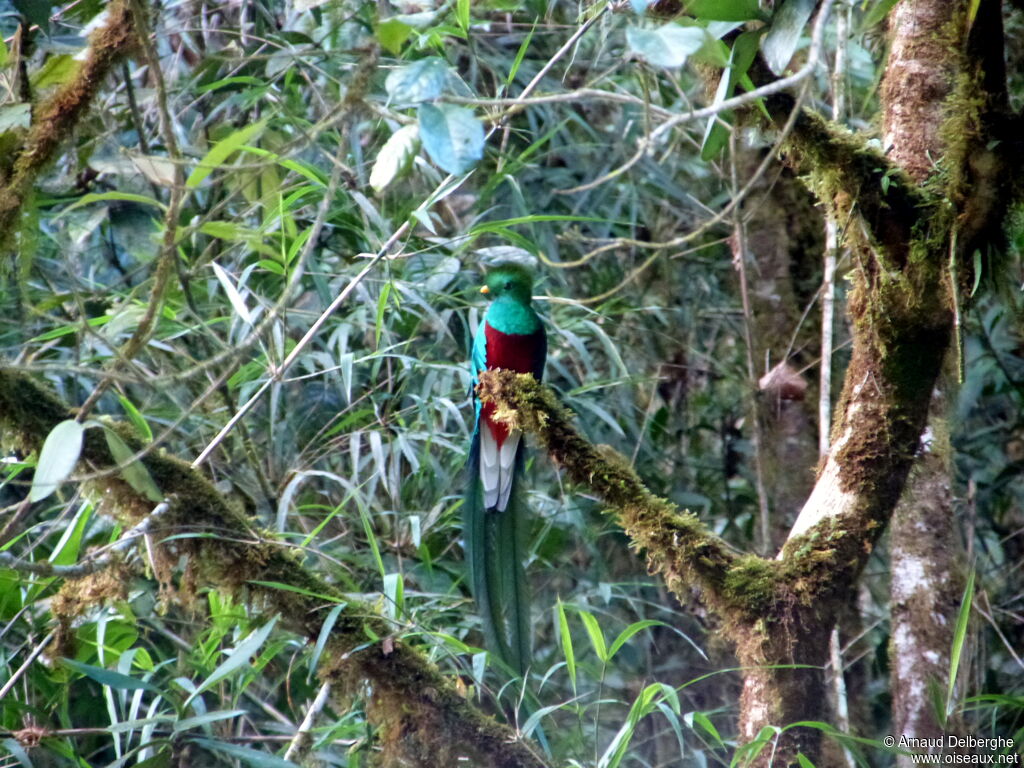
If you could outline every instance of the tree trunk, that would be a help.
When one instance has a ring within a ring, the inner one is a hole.
[[[797,121],[791,148],[794,159],[813,174],[820,197],[843,223],[860,220],[847,229],[855,266],[849,305],[853,331],[853,352],[834,422],[830,454],[780,556],[785,571],[813,569],[814,557],[830,561],[832,570],[812,590],[815,599],[789,614],[793,620],[774,621],[760,650],[746,636],[739,642],[742,662],[823,664],[836,604],[851,597],[859,574],[899,500],[928,415],[928,404],[959,314],[957,286],[966,275],[956,266],[966,244],[957,238],[966,235],[972,243],[991,225],[992,206],[967,228],[949,212],[949,202],[966,211],[973,198],[967,159],[979,136],[966,131],[979,125],[986,108],[999,100],[987,95],[994,82],[970,55],[967,3],[944,0],[904,0],[894,8],[889,27],[891,51],[882,86],[884,146],[894,168],[887,171],[881,196],[866,179],[843,178],[853,168],[817,144],[823,127]],[[740,717],[742,737],[751,741],[767,725],[781,726],[819,714],[825,686],[819,670],[761,669],[746,674]],[[792,763],[798,750],[816,763],[821,753],[815,736],[788,732],[780,738],[774,760]],[[931,195],[924,182],[944,181],[943,200],[925,210],[920,204]],[[997,2],[982,3],[977,20],[984,25],[1000,10]],[[895,174],[902,174],[903,188],[892,196],[888,185]],[[970,97],[979,105],[973,113],[959,104]],[[780,122],[789,111],[776,102],[775,119]],[[767,765],[771,754],[763,752],[757,763]]]
[[[748,258],[746,274],[750,289],[750,309],[757,329],[752,352],[758,393],[754,416],[759,433],[760,465],[770,518],[762,523],[762,545],[764,554],[775,552],[784,541],[800,507],[813,487],[817,436],[806,380],[800,371],[814,362],[802,349],[812,350],[817,335],[815,322],[800,323],[819,283],[823,222],[812,195],[792,172],[787,171],[761,180],[742,207],[747,253],[739,253],[739,237],[732,240],[734,259]],[[739,152],[739,172],[745,177],[752,175],[762,159],[762,152],[748,149]]]
[[[924,449],[915,466],[903,498],[894,515],[890,540],[891,572],[891,649],[892,733],[914,739],[943,741],[946,733],[956,732],[949,722],[944,723],[935,707],[944,705],[955,623],[964,585],[958,554],[961,548],[954,526],[949,459],[952,449],[941,408],[935,407],[937,414]],[[899,755],[896,764],[901,768],[916,764],[909,756]],[[927,747],[914,752],[938,753],[938,749]]]

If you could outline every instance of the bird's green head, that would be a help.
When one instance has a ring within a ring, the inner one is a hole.
[[[529,269],[517,263],[506,262],[497,265],[488,271],[484,286],[479,290],[493,299],[509,298],[524,304],[530,304],[532,299],[533,275]]]

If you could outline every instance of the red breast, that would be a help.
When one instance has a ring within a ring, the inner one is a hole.
[[[483,323],[486,342],[486,361],[488,370],[499,369],[510,370],[520,373],[531,373],[536,376],[542,370],[544,345],[543,330],[533,334],[509,334],[496,330],[488,322]],[[483,403],[480,414],[500,448],[510,432],[507,424],[493,421],[491,417],[496,409],[494,403]]]

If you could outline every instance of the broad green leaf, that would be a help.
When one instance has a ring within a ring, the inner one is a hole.
[[[18,761],[23,768],[34,768],[34,764],[26,751],[16,739],[11,738],[0,740],[0,744],[9,755]]]
[[[379,348],[381,335],[384,328],[384,316],[390,294],[394,284],[389,280],[383,286],[377,302],[375,326],[375,347]]]
[[[323,171],[308,163],[294,158],[287,158],[262,148],[247,145],[240,147],[240,150],[252,154],[270,159],[282,167],[291,170],[307,179],[317,187],[327,187],[328,176]],[[306,187],[298,191],[304,194],[310,192],[311,188]]]
[[[163,494],[156,484],[147,468],[138,460],[133,460],[134,452],[122,439],[117,433],[108,427],[103,427],[108,447],[114,460],[121,467],[120,471],[123,478],[136,492],[154,502],[160,502],[163,498]]]
[[[413,31],[413,27],[396,18],[390,18],[380,23],[377,28],[377,38],[383,48],[397,57],[401,52],[403,44],[407,41]]]
[[[417,125],[407,125],[400,128],[392,134],[379,151],[370,175],[369,180],[371,187],[377,191],[381,191],[405,169],[412,161],[416,153],[419,142],[419,129]]]
[[[457,0],[456,5],[456,20],[462,30],[468,32],[470,24],[471,15],[470,10],[470,0]]]
[[[250,665],[252,657],[257,654],[276,624],[278,617],[275,617],[260,628],[252,632],[232,650],[227,659],[218,666],[197,688],[185,702],[185,708],[198,695],[230,675],[241,667]]]
[[[726,21],[745,21],[763,18],[763,14],[759,7],[758,0],[691,0],[686,5],[686,13],[703,20]]]
[[[264,119],[235,131],[223,139],[214,144],[197,166],[191,173],[186,181],[186,186],[191,189],[198,187],[214,170],[223,165],[228,158],[266,128],[268,119]]]
[[[654,710],[659,699],[664,699],[670,702],[672,713],[678,713],[678,697],[673,688],[667,685],[659,683],[655,683],[647,686],[635,700],[625,721],[608,746],[598,762],[598,768],[618,768],[627,753],[628,747],[635,733],[636,728],[640,721]]]
[[[816,4],[816,0],[786,0],[774,13],[770,28],[762,43],[761,48],[766,62],[774,74],[781,75],[791,60],[800,39],[801,34],[811,15]]]
[[[85,426],[73,420],[65,420],[55,426],[45,440],[38,461],[29,496],[30,502],[36,502],[46,498],[55,491],[57,487],[69,477],[80,457]]]
[[[45,34],[49,28],[49,20],[52,9],[55,3],[51,0],[12,0],[12,4],[18,12],[26,17],[30,24],[38,26]]]
[[[745,76],[757,52],[761,31],[742,32],[734,42],[730,54],[730,62],[727,70],[722,73],[712,106],[720,104],[733,95],[737,82]],[[709,119],[701,146],[701,159],[708,161],[716,157],[726,144],[731,129],[721,122],[728,119],[730,113],[726,111]]]
[[[312,229],[308,228],[301,231],[292,241],[284,255],[284,260],[286,264],[291,265],[294,261],[295,257],[301,252],[312,233]]]
[[[764,725],[754,739],[738,748],[733,756],[730,766],[737,766],[748,765],[755,760],[774,739],[778,736],[781,730],[778,726]]]
[[[396,619],[400,617],[404,610],[404,582],[401,573],[389,573],[384,576],[383,582],[384,594],[386,599],[385,608],[390,617]]]
[[[608,658],[606,643],[598,621],[593,614],[580,608],[579,613],[597,656],[603,662],[607,662]]]
[[[404,104],[414,104],[439,98],[445,87],[449,76],[449,66],[441,57],[427,57],[389,72],[385,82],[385,87],[391,101]]]
[[[701,27],[684,27],[677,24],[668,24],[655,29],[645,29],[633,26],[627,27],[626,34],[628,44],[632,53],[640,56],[653,66],[673,68],[682,66],[689,56],[700,50],[707,39],[707,34]]]
[[[31,123],[31,105],[27,103],[12,103],[0,107],[0,134],[15,128],[28,128]]]
[[[244,242],[250,239],[257,233],[253,230],[242,226],[234,222],[226,221],[209,221],[203,223],[199,229],[201,233],[227,241],[240,242]]]
[[[24,605],[26,594],[23,590],[21,579],[15,571],[0,569],[0,620],[6,622],[12,619]]]
[[[199,228],[200,232],[206,235],[230,242],[244,243],[246,247],[263,256],[272,258],[276,258],[280,255],[271,247],[264,242],[264,235],[256,230],[241,226],[233,222],[225,221],[209,221],[203,223]],[[180,233],[179,242],[186,239],[191,232],[183,227]]]
[[[252,76],[231,76],[199,86],[196,90],[199,93],[204,93],[232,86],[263,87],[267,85],[266,81]]]
[[[862,27],[865,31],[878,24],[884,19],[899,0],[877,0],[864,16]]]
[[[62,85],[70,80],[74,74],[78,66],[73,56],[69,54],[57,54],[48,57],[42,67],[33,74],[30,78],[32,84],[35,89],[44,89],[53,86]]]
[[[522,727],[522,736],[528,739],[536,729],[542,719],[553,712],[563,708],[564,704],[556,704],[542,707],[531,714]]]
[[[706,126],[701,145],[701,160],[709,161],[717,156],[721,152],[728,140],[730,127],[722,123],[728,115],[726,111],[710,117]],[[729,72],[727,68],[721,75],[712,106],[720,104],[727,98],[730,91],[730,81]]]
[[[695,711],[684,715],[683,719],[690,728],[695,730],[695,725],[699,727],[714,740],[715,745],[722,745],[723,743],[721,736],[711,721],[705,713],[699,711]]]
[[[172,727],[177,718],[173,715],[167,714],[150,717],[138,718],[111,723],[107,728],[108,732],[112,734],[126,733],[131,734],[138,731],[148,730],[150,734],[158,726],[170,725]],[[129,763],[123,756],[121,760],[110,763],[105,768],[118,768]],[[165,763],[155,763],[149,760],[139,763],[131,763],[132,767],[147,766],[161,765]],[[142,741],[148,741],[144,736]]]
[[[154,693],[162,693],[159,689],[147,682],[121,673],[69,659],[64,657],[61,662],[67,667],[86,676],[107,687],[119,690],[147,690]]]
[[[262,259],[258,261],[258,265],[262,268],[277,275],[285,276],[285,270],[283,266],[277,262],[266,259]]]
[[[93,517],[94,508],[91,503],[83,503],[79,507],[71,524],[67,526],[64,532],[48,558],[49,562],[55,565],[70,565],[77,562],[84,535]]]
[[[433,161],[444,170],[454,175],[462,174],[469,170],[482,158],[485,139],[483,125],[476,119],[471,110],[459,106],[446,104],[439,107],[431,104],[422,104],[419,108],[419,123],[421,139],[425,148]]]

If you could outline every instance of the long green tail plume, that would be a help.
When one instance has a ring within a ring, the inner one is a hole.
[[[513,482],[508,507],[502,512],[484,509],[479,478],[480,438],[478,429],[474,434],[470,452],[466,493],[464,503],[464,537],[470,584],[481,618],[483,630],[488,647],[516,672],[523,676],[531,658],[529,596],[523,564],[528,545],[526,508],[517,490],[524,463],[524,447],[521,443],[517,452]]]

